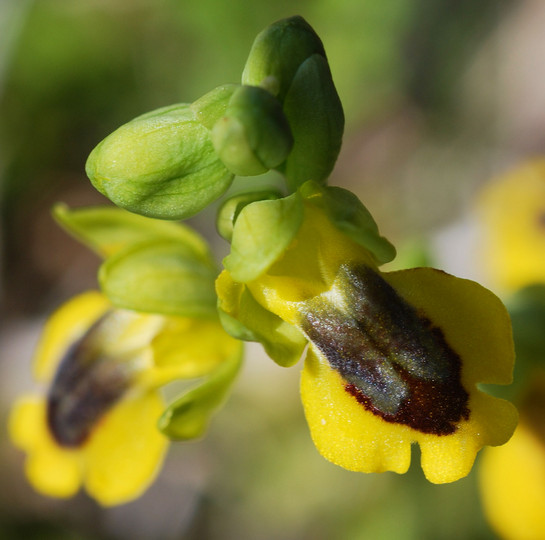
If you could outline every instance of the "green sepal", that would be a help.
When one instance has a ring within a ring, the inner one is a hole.
[[[188,391],[168,406],[158,421],[158,427],[162,433],[173,440],[189,440],[199,438],[206,432],[212,416],[224,403],[239,372],[242,362],[242,346],[237,353],[223,361],[202,383]]]
[[[370,251],[379,265],[390,261],[395,258],[396,252],[394,246],[386,239],[379,234],[378,226],[369,211],[353,193],[345,189],[331,186],[321,186],[315,182],[308,181],[300,189],[301,195],[311,203],[325,211],[337,228],[358,244]]]
[[[267,91],[256,86],[241,86],[232,96],[224,115],[216,123],[212,131],[212,142],[218,155],[228,169],[236,175],[245,176],[252,176],[262,174],[278,166],[285,161],[293,145],[293,137],[279,101]]]
[[[206,261],[211,261],[212,257],[208,247],[203,238],[190,228],[182,224],[153,219],[138,215],[113,206],[97,206],[72,209],[61,203],[54,206],[53,215],[58,223],[77,239],[104,258],[112,256],[121,251],[142,243],[166,240],[178,241],[191,251],[196,257]]]
[[[218,307],[218,311],[223,327],[232,337],[245,341],[259,342],[263,347],[269,357],[282,367],[291,367],[299,361],[307,344],[307,338],[294,326],[287,323],[277,316],[262,307],[253,297],[246,287],[241,284],[242,290],[237,304],[236,313],[228,313],[221,308],[221,301]]]
[[[216,297],[214,289],[214,281],[217,273],[213,264],[196,257],[191,249],[177,241],[163,241],[137,245],[131,249],[122,251],[106,260],[100,268],[98,277],[101,288],[115,306],[137,311],[189,317],[216,317]]]
[[[267,190],[243,193],[238,194],[224,201],[220,207],[217,214],[216,224],[218,232],[226,241],[231,242],[234,225],[242,209],[247,205],[254,202],[262,200],[273,200],[281,198],[281,194],[278,190]]]
[[[119,128],[99,143],[91,153],[86,164],[86,172],[96,189],[117,205],[132,212],[154,218],[175,220],[190,217],[221,196],[229,187],[233,179],[233,174],[227,170],[214,151],[209,130],[196,118],[196,114],[188,104],[180,104],[156,110],[138,117]]]
[[[234,93],[241,86],[234,84],[227,84],[218,87],[201,97],[190,105],[191,110],[194,112],[196,120],[209,130],[211,130],[219,118],[225,114],[227,107]]]
[[[274,200],[259,201],[245,206],[241,211],[235,223],[232,237],[231,252],[223,261],[224,266],[229,272],[235,281],[244,283],[255,279],[264,272],[278,259],[291,243],[303,222],[304,212],[302,201],[297,192],[285,198]]]
[[[334,85],[327,60],[322,56],[315,54],[307,59],[297,70],[283,104],[284,112],[290,125],[294,139],[293,148],[285,163],[278,169],[283,173],[290,188],[294,191],[307,180],[313,180],[317,182],[325,182],[333,169],[341,147],[344,128],[344,115],[341,102]]]
[[[252,46],[242,74],[242,83],[247,85],[262,86],[266,88],[282,102],[300,65],[309,57],[316,53],[326,58],[322,42],[311,26],[301,16],[295,16],[275,22],[265,29],[256,37]]]

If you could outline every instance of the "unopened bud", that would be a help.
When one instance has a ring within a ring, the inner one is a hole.
[[[326,58],[322,42],[311,26],[301,16],[294,16],[274,23],[258,34],[253,44],[242,75],[242,84],[262,86],[277,95],[278,99],[282,102],[300,65],[309,57],[316,53]]]
[[[180,104],[156,110],[136,118],[116,130],[95,147],[87,160],[86,171],[95,188],[117,205],[135,213],[161,219],[183,219],[195,214],[224,193],[232,182],[233,175],[218,158],[210,138],[210,132],[197,117],[200,112],[195,113],[188,104]]]
[[[212,131],[212,141],[217,154],[225,165],[232,173],[243,176],[259,175],[278,166],[285,161],[293,145],[293,140],[290,129],[279,102],[267,91],[261,88],[253,86],[242,86],[233,94],[224,116],[217,121]]]

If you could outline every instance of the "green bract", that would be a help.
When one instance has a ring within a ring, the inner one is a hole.
[[[303,219],[303,207],[301,199],[297,192],[283,199],[260,201],[245,206],[240,213],[235,223],[232,239],[231,252],[223,261],[225,267],[237,282],[247,282],[257,277],[278,259],[289,245],[298,231]]]
[[[232,236],[231,252],[223,261],[225,267],[237,282],[246,283],[256,278],[281,257],[296,235],[302,222],[304,214],[303,202],[311,204],[325,212],[334,226],[355,242],[365,247],[379,265],[391,261],[395,256],[395,249],[389,241],[380,235],[376,223],[369,212],[353,193],[338,187],[322,186],[315,182],[309,180],[295,193],[285,198],[273,200],[261,200],[251,203],[251,194],[246,194],[247,199],[227,201],[220,211],[219,216],[226,229],[226,239]],[[238,204],[242,206],[242,211],[237,208]],[[234,224],[231,231],[230,224]]]
[[[231,98],[240,86],[232,84],[227,84],[218,87],[209,92],[191,104],[190,108],[195,114],[195,119],[208,129],[212,129],[218,118],[224,115],[227,107]]]
[[[216,224],[218,232],[226,241],[231,242],[234,224],[241,210],[247,205],[254,202],[262,200],[272,200],[279,199],[281,196],[279,192],[275,190],[267,190],[245,193],[241,193],[230,198],[225,201],[218,210]]]
[[[228,298],[222,297],[218,310],[223,327],[230,335],[240,340],[258,342],[262,344],[267,354],[280,366],[288,367],[293,365],[299,361],[307,343],[306,337],[293,326],[288,324],[272,313],[261,306],[253,297],[246,287],[240,284],[231,290],[232,296]],[[229,309],[231,314],[226,313],[225,309]]]
[[[242,358],[242,350],[238,349],[235,354],[225,360],[199,385],[195,387],[174,401],[165,411],[159,420],[158,427],[166,436],[173,440],[188,440],[198,438],[204,434],[214,412],[223,405],[229,391],[240,369]]]
[[[211,255],[207,244],[195,231],[182,224],[153,219],[131,213],[115,207],[100,206],[81,208],[73,210],[62,204],[57,204],[53,210],[53,214],[58,223],[79,240],[101,256],[108,257],[137,244],[146,243],[153,241],[170,240],[178,241],[193,253],[195,257],[207,261],[211,261]]]
[[[374,257],[379,266],[394,259],[396,252],[394,246],[385,238],[380,236],[377,224],[368,210],[352,192],[342,188],[330,186],[321,186],[314,182],[308,181],[299,189],[303,197],[326,212],[335,226],[354,241],[367,249]]]
[[[282,111],[282,107],[275,97],[265,90],[256,86],[242,86],[232,96],[224,116],[217,121],[212,131],[212,139],[214,147],[220,158],[229,170],[235,174],[245,176],[261,174],[280,165],[287,157],[293,145],[293,140],[288,123]]]
[[[139,214],[162,219],[179,219],[186,218],[196,213],[223,194],[232,182],[233,174],[227,170],[214,151],[209,130],[199,121],[197,113],[186,103],[160,109],[139,117],[120,127],[105,139],[91,152],[86,165],[86,171],[94,186],[118,206]],[[217,103],[208,110],[218,111]]]
[[[217,272],[212,262],[206,262],[196,257],[193,251],[185,245],[175,241],[162,241],[136,245],[133,249],[124,250],[106,260],[101,267],[99,273],[99,281],[102,289],[114,305],[131,310],[189,317],[216,317],[216,297],[214,291],[214,281]]]

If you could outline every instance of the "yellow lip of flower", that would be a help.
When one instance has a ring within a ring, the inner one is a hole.
[[[380,273],[368,251],[337,229],[320,209],[305,202],[305,217],[297,235],[282,256],[257,278],[244,284],[235,283],[225,271],[216,284],[221,306],[230,316],[237,317],[234,291],[243,287],[263,309],[299,329],[308,340],[309,346],[301,383],[302,398],[312,437],[319,451],[329,460],[348,469],[365,472],[406,471],[410,463],[410,444],[418,442],[421,448],[423,469],[430,482],[441,483],[457,480],[470,471],[477,452],[482,446],[504,444],[512,434],[517,418],[516,409],[509,403],[490,396],[476,389],[478,383],[505,384],[511,383],[514,355],[509,316],[498,298],[476,283],[456,278],[439,271],[424,268],[391,273]],[[252,321],[244,320],[251,330]]]
[[[453,433],[456,429],[456,423],[469,417],[468,394],[460,382],[461,359],[445,341],[443,333],[409,304],[374,270],[364,265],[358,266],[343,265],[339,270],[339,275],[331,290],[307,302],[301,312],[301,327],[313,345],[345,382],[345,389],[366,409],[388,422],[407,425],[421,432],[442,435]]]
[[[156,427],[165,405],[157,387],[176,378],[198,376],[208,373],[225,358],[225,347],[232,345],[209,337],[217,337],[220,327],[218,321],[193,321],[184,318],[145,314],[114,309],[105,297],[97,292],[88,292],[74,298],[59,309],[48,321],[35,357],[35,374],[40,381],[49,385],[47,399],[30,396],[21,398],[15,405],[10,416],[9,429],[13,442],[27,453],[26,472],[31,484],[39,491],[50,496],[67,497],[74,495],[82,485],[91,496],[104,505],[120,504],[139,496],[154,479],[167,447],[167,439]],[[196,337],[201,343],[202,354],[196,354],[191,339]]]
[[[424,321],[433,321],[432,336],[441,329],[442,335],[430,350],[447,343],[447,364],[434,373],[424,373],[410,364],[405,368],[394,362],[395,372],[402,377],[389,382],[393,392],[393,411],[388,410],[389,402],[373,400],[338,372],[316,345],[312,345],[302,375],[302,398],[312,435],[316,445],[326,458],[348,469],[366,472],[380,472],[390,470],[403,474],[410,465],[410,445],[418,441],[422,455],[422,467],[427,478],[434,483],[452,482],[468,474],[478,451],[482,446],[504,444],[512,434],[517,418],[516,410],[510,403],[490,396],[478,390],[476,386],[479,382],[505,384],[510,383],[513,357],[508,318],[502,305],[494,295],[475,283],[453,277],[435,270],[422,268],[382,275],[384,279],[422,315]],[[413,330],[410,326],[408,339],[412,338]],[[409,378],[406,371],[413,372]]]

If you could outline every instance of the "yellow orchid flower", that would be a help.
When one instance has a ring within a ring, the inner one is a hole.
[[[422,454],[422,467],[427,478],[434,483],[452,482],[468,474],[478,451],[485,445],[501,445],[510,438],[517,420],[516,410],[509,402],[492,397],[476,388],[479,383],[506,384],[511,381],[514,356],[509,316],[498,298],[479,285],[427,267],[388,273],[378,270],[376,246],[381,244],[373,222],[366,230],[364,241],[356,241],[350,221],[341,221],[326,199],[332,194],[340,200],[337,187],[302,190],[302,222],[281,252],[276,244],[268,265],[243,279],[247,270],[238,263],[244,244],[236,232],[240,222],[251,243],[264,250],[259,234],[268,227],[262,223],[252,229],[248,224],[255,202],[242,209],[235,223],[232,242],[238,258],[225,259],[226,270],[219,276],[216,286],[226,327],[241,336],[262,342],[270,355],[283,365],[294,364],[308,343],[301,384],[302,399],[311,434],[319,451],[329,460],[350,470],[365,472],[408,471],[412,443],[419,443]],[[284,346],[279,350],[270,345],[275,340]]]
[[[543,422],[545,410],[545,372],[540,369],[532,371],[532,383],[526,387],[520,407],[521,420],[511,440],[500,448],[491,448],[484,452],[480,462],[479,473],[481,493],[485,514],[493,527],[505,540],[545,540],[545,456],[545,432]]]
[[[545,275],[545,159],[539,159],[524,164],[486,186],[479,199],[478,213],[483,224],[482,243],[482,255],[486,273],[498,289],[507,292],[512,292],[528,284],[544,282]]]
[[[479,472],[482,497],[485,513],[490,523],[502,538],[509,540],[545,540],[545,481],[545,442],[522,419],[511,440],[500,448],[487,449],[480,462]]]
[[[224,333],[217,320],[195,319],[140,313],[113,307],[104,295],[93,291],[76,296],[54,313],[47,323],[35,355],[34,374],[38,381],[48,386],[47,397],[25,396],[16,403],[10,415],[9,430],[13,443],[28,454],[26,461],[26,475],[37,492],[56,497],[71,497],[82,487],[101,504],[106,506],[124,503],[140,495],[155,478],[167,448],[167,437],[160,432],[156,425],[166,407],[157,387],[175,379],[208,375],[229,357],[238,354],[239,344]]]

